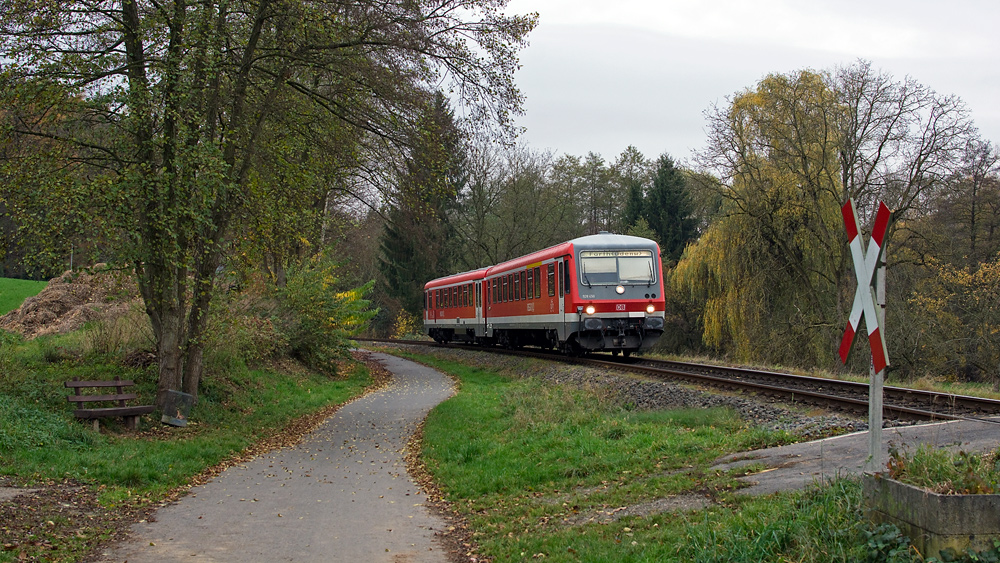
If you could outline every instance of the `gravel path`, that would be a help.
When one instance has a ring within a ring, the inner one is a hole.
[[[426,496],[407,474],[403,454],[406,443],[430,409],[453,394],[452,382],[438,371],[392,356],[377,353],[371,354],[394,374],[391,385],[347,404],[295,447],[277,450],[227,470],[207,484],[195,488],[181,500],[156,512],[155,520],[135,525],[131,539],[106,552],[103,561],[153,562],[174,561],[318,561],[331,562],[442,563],[449,560],[445,549],[434,535],[447,525],[426,508]]]

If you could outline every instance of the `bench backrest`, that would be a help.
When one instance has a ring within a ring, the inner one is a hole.
[[[84,381],[74,380],[65,382],[65,387],[74,389],[75,394],[67,396],[68,401],[76,403],[107,401],[118,401],[119,406],[126,406],[126,401],[135,399],[139,396],[133,392],[125,393],[123,388],[133,386],[134,382],[130,380],[122,380],[116,377],[116,379],[111,381]],[[115,394],[82,394],[81,389],[106,389],[115,388]]]

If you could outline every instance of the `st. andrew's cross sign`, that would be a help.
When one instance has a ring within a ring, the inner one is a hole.
[[[865,465],[865,471],[879,471],[882,467],[883,454],[882,433],[882,396],[884,371],[889,363],[884,335],[884,318],[876,308],[876,300],[872,290],[872,284],[884,246],[886,232],[891,213],[884,203],[880,203],[866,253],[863,249],[859,222],[853,198],[842,206],[843,215],[858,284],[849,320],[839,350],[842,361],[846,363],[854,343],[861,318],[864,316],[872,354],[871,375],[869,390],[869,455]]]
[[[853,199],[849,199],[842,207],[842,211],[858,283],[849,320],[839,350],[842,362],[846,363],[856,337],[861,318],[864,315],[872,356],[872,364],[875,373],[882,372],[889,363],[884,335],[876,309],[875,299],[872,290],[872,284],[879,261],[891,212],[884,203],[880,202],[867,252],[863,250],[860,228],[857,212]]]

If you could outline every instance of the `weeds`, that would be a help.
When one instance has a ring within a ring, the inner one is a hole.
[[[963,451],[956,454],[945,450],[932,448],[922,444],[911,454],[894,446],[890,448],[887,471],[890,478],[929,490],[939,494],[995,494],[1000,492],[1000,466],[997,462],[1000,449],[981,455],[971,454]]]

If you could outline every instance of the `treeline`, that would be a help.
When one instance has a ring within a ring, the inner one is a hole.
[[[315,317],[303,331],[327,330],[341,299],[355,328],[367,317],[355,309],[359,299],[371,300],[372,332],[387,334],[419,331],[422,284],[434,277],[497,263],[571,238],[604,230],[650,237],[660,243],[666,268],[669,329],[660,343],[663,351],[717,355],[739,361],[840,369],[836,354],[856,287],[839,207],[853,197],[867,226],[880,199],[894,211],[888,238],[887,336],[894,377],[924,374],[1000,382],[1000,260],[1000,158],[994,145],[980,138],[961,99],[936,93],[913,79],[898,80],[862,61],[841,68],[770,75],[706,111],[708,142],[689,162],[627,148],[609,161],[599,154],[559,155],[516,144],[510,119],[522,106],[511,73],[535,17],[501,17],[485,1],[461,20],[449,0],[354,5],[331,20],[326,3],[243,4],[238,16],[223,4],[181,5],[177,13],[142,4],[73,7],[15,2],[0,19],[0,54],[13,62],[0,73],[0,232],[6,273],[48,276],[101,260],[135,270],[157,340],[163,388],[197,389],[206,324],[212,295],[265,285]],[[866,372],[867,344],[860,338],[849,370]],[[315,307],[287,287],[336,296]],[[427,86],[452,84],[450,95]]]
[[[862,61],[826,72],[804,71],[771,75],[707,111],[709,141],[690,163],[680,167],[668,154],[650,160],[631,146],[610,163],[594,153],[581,157],[485,144],[461,146],[447,188],[431,198],[404,199],[389,206],[389,224],[378,252],[384,284],[383,315],[375,330],[393,331],[393,315],[402,310],[419,315],[421,283],[433,277],[495,263],[577,236],[602,230],[646,236],[660,242],[667,271],[670,328],[660,346],[666,351],[706,353],[748,362],[842,369],[837,355],[856,285],[840,207],[849,198],[855,198],[867,230],[880,200],[893,210],[886,251],[888,266],[887,336],[893,377],[939,376],[999,383],[1000,347],[1000,154],[990,142],[980,138],[964,104],[957,97],[941,95],[912,79],[898,80]],[[865,373],[869,356],[866,339],[858,339],[849,370]]]

